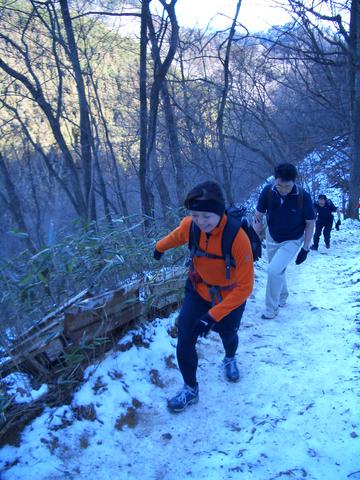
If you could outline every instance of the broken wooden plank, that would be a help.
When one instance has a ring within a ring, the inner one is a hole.
[[[13,346],[10,350],[10,354],[14,355],[20,352],[31,351],[39,349],[43,345],[49,342],[53,338],[62,334],[64,326],[64,315],[60,315],[57,319],[53,319],[52,323],[46,326],[42,329],[32,333],[29,337],[25,338],[20,342],[15,342]]]
[[[83,301],[72,307],[65,312],[65,324],[64,331],[67,332],[72,329],[71,322],[76,322],[76,328],[87,325],[87,313],[96,314],[96,312],[102,312],[104,308],[108,309],[110,308],[115,312],[121,312],[121,310],[125,309],[132,305],[139,303],[138,294],[138,289],[134,289],[133,291],[124,291],[124,289],[119,289],[94,297],[88,301]]]
[[[101,310],[97,310],[95,314],[92,311],[84,312],[79,316],[73,317],[69,314],[65,314],[65,324],[64,333],[65,337],[72,341],[77,343],[81,340],[87,342],[92,340],[95,336],[105,336],[120,327],[130,323],[140,318],[143,314],[143,306],[139,301],[135,304],[131,305],[126,308],[123,306],[119,309],[119,305],[112,305],[104,306]]]
[[[41,343],[34,344],[26,350],[12,350],[9,357],[5,361],[1,363],[0,367],[1,377],[4,377],[15,371],[23,371],[27,364],[31,364],[36,369],[38,364],[36,359],[40,356],[45,356],[48,364],[55,361],[63,354],[65,345],[61,334],[57,333]],[[43,368],[37,370],[41,373],[45,373]]]
[[[13,342],[13,347],[19,346],[25,341],[27,341],[30,336],[38,332],[42,332],[49,322],[53,323],[53,321],[57,321],[56,317],[57,317],[61,314],[68,308],[76,302],[83,300],[87,297],[93,296],[92,295],[89,289],[85,289],[80,292],[69,299],[44,317],[38,322],[34,325],[29,328],[16,338]]]

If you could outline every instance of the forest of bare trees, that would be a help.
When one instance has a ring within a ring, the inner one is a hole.
[[[147,225],[155,218],[170,225],[187,191],[198,179],[217,179],[223,185],[228,202],[241,202],[271,174],[275,162],[288,161],[301,165],[305,158],[315,152],[319,161],[310,165],[314,172],[325,172],[333,184],[342,188],[347,199],[347,215],[357,219],[360,188],[360,9],[358,1],[320,1],[288,0],[293,22],[253,35],[241,26],[241,0],[234,1],[233,16],[226,31],[187,29],[178,25],[176,9],[181,0],[157,0],[159,16],[151,8],[155,0],[132,1],[2,0],[0,4],[0,201],[2,214],[0,222],[0,245],[6,256],[27,248],[33,252],[53,242],[63,231],[70,232],[76,220],[85,228],[105,218],[111,227],[115,218],[145,215]],[[131,24],[131,32],[123,26]]]

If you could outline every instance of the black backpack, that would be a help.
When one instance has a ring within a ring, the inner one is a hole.
[[[233,242],[240,228],[244,230],[248,237],[250,242],[254,261],[257,261],[261,256],[261,241],[257,234],[251,225],[246,215],[246,209],[243,207],[228,207],[225,212],[227,215],[227,222],[224,228],[222,236],[222,256],[219,256],[205,252],[199,248],[199,243],[201,231],[199,227],[193,221],[191,224],[188,244],[190,251],[191,262],[194,256],[206,256],[207,258],[224,259],[226,266],[226,279],[230,279],[230,268],[236,266],[235,261],[231,253]]]

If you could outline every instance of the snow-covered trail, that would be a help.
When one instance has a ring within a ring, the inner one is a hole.
[[[360,341],[357,329],[360,325],[360,271],[359,224],[347,221],[340,232],[333,234],[332,248],[327,252],[322,246],[299,267],[292,263],[288,269],[289,298],[287,305],[274,320],[261,320],[266,279],[265,262],[257,266],[255,291],[248,303],[241,327],[238,357],[242,380],[236,384],[226,383],[221,368],[223,349],[215,333],[199,343],[200,364],[199,369],[200,401],[180,414],[170,414],[166,409],[166,398],[176,392],[181,383],[181,377],[173,362],[176,340],[169,336],[167,330],[174,322],[175,316],[155,322],[145,333],[149,348],[133,347],[125,352],[111,352],[99,365],[88,369],[89,379],[76,394],[72,405],[50,410],[36,420],[25,430],[20,448],[4,447],[0,452],[1,480],[21,479],[31,475],[39,480],[62,479],[176,480],[186,479],[209,480],[245,479],[267,480],[280,478],[318,480],[360,479],[360,420],[359,373]]]

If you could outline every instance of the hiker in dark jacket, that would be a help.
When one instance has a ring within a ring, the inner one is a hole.
[[[189,192],[185,200],[185,206],[190,212],[190,216],[185,217],[177,228],[156,243],[154,258],[159,260],[166,250],[188,243],[195,226],[200,229],[198,247],[194,256],[185,287],[185,296],[178,320],[177,360],[184,382],[184,386],[175,397],[168,400],[169,411],[178,412],[198,401],[198,386],[196,374],[198,363],[196,344],[198,337],[205,337],[211,329],[220,335],[225,351],[224,366],[226,378],[231,382],[240,379],[235,357],[238,345],[238,330],[247,299],[252,292],[254,277],[252,252],[248,237],[242,229],[238,229],[230,250],[235,263],[227,276],[222,249],[222,236],[228,220],[225,210],[225,204],[222,191],[217,183],[208,181],[198,185]]]
[[[340,215],[340,210],[335,206],[331,200],[327,198],[325,194],[319,194],[317,202],[314,203],[314,207],[317,215],[316,220],[316,226],[313,240],[313,244],[310,248],[313,250],[318,250],[319,245],[319,241],[322,231],[324,239],[326,248],[330,249],[330,240],[334,217],[333,213],[336,212],[337,214],[337,221],[335,227],[338,231],[341,224]]]
[[[296,184],[297,171],[294,165],[287,163],[277,165],[274,172],[275,180],[275,185],[267,185],[260,194],[254,218],[253,227],[256,232],[260,233],[265,214],[267,219],[266,242],[269,262],[265,304],[266,308],[261,318],[268,319],[274,318],[278,313],[279,307],[285,306],[288,292],[285,273],[289,263],[297,252],[296,265],[301,264],[307,257],[315,223],[315,213],[310,195]]]

